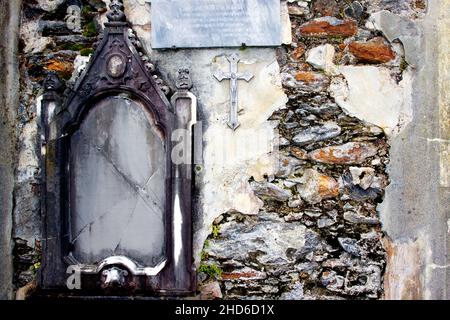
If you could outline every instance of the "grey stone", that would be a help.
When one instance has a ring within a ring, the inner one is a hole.
[[[299,107],[296,111],[296,113],[302,116],[307,116],[309,112],[310,113],[315,115],[323,119],[328,119],[339,114],[341,112],[339,109],[338,105],[334,103],[326,103],[322,104],[316,105],[305,104],[301,104]]]
[[[338,259],[331,259],[327,260],[322,263],[322,266],[326,268],[347,268],[351,266],[352,266],[352,257],[347,252],[343,252]]]
[[[212,2],[208,0],[188,0],[180,1],[152,0],[152,48],[166,48],[229,47],[254,46],[281,46],[281,13],[280,0],[236,0],[232,2],[228,0],[216,0]]]
[[[380,235],[374,230],[370,231],[371,232],[361,234],[361,239],[366,240],[375,240],[379,239]]]
[[[298,170],[303,163],[302,161],[294,157],[288,156],[280,155],[278,163],[278,169],[276,173],[275,174],[276,177],[281,178],[287,178],[297,170]]]
[[[315,218],[317,218],[321,216],[322,214],[323,213],[319,210],[314,210],[316,211],[310,210],[308,210],[303,213],[310,217]]]
[[[344,13],[346,17],[352,18],[356,20],[359,20],[364,12],[364,8],[360,2],[358,1],[354,1],[353,3],[348,6],[344,9]]]
[[[311,143],[317,142],[330,139],[339,136],[341,132],[341,127],[335,123],[329,122],[320,126],[316,126],[310,127],[300,132],[294,136],[293,140],[296,145],[303,146],[307,145]]]
[[[375,174],[375,170],[372,168],[368,168],[350,167],[349,170],[351,174],[352,178],[352,181],[354,185],[358,185],[365,190],[372,186],[373,181],[374,183]]]
[[[295,267],[296,269],[297,270],[301,272],[306,272],[310,274],[312,272],[318,269],[319,268],[319,264],[316,262],[302,262],[304,263],[300,263]]]
[[[376,225],[380,223],[380,222],[378,218],[368,217],[358,214],[352,211],[346,211],[348,212],[344,212],[344,219],[349,222],[355,224],[359,224]]]
[[[288,207],[292,208],[296,208],[301,206],[303,203],[303,201],[299,195],[297,195],[290,199],[289,199],[288,203]]]
[[[277,293],[279,292],[279,288],[275,286],[271,285],[264,285],[261,287],[261,291],[265,293],[273,293],[271,294]]]
[[[253,219],[246,219],[245,223],[240,223],[233,221],[222,225],[221,230],[221,239],[211,240],[209,247],[205,249],[209,256],[218,259],[232,259],[248,263],[254,259],[258,264],[263,264],[267,266],[276,266],[276,272],[281,270],[280,266],[286,265],[294,263],[300,258],[317,249],[321,242],[318,234],[308,229],[300,223],[296,222],[287,223],[276,214],[263,212]]]
[[[251,186],[257,196],[261,198],[266,199],[281,201],[287,201],[292,195],[291,191],[290,190],[286,190],[280,187],[275,184],[266,182],[253,182],[252,181]]]
[[[289,110],[286,115],[284,119],[285,122],[287,122],[291,120],[291,119],[295,114],[295,112],[291,110]]]
[[[286,179],[283,183],[285,187],[290,188],[295,187],[293,186],[297,185],[297,183],[287,180]]]
[[[279,146],[286,146],[290,145],[290,141],[287,139],[283,137],[281,137],[278,142],[279,144]]]
[[[285,123],[284,126],[286,129],[290,130],[298,127],[299,125],[298,123],[294,122],[288,122],[290,123]]]
[[[345,293],[351,295],[360,295],[364,293],[373,293],[375,298],[377,297],[377,293],[380,289],[381,285],[381,271],[379,267],[375,265],[370,265],[368,266],[356,266],[351,268],[351,271],[353,271],[354,276],[347,275],[345,282]],[[353,282],[361,278],[365,278],[366,279],[365,283],[349,286],[348,283]]]
[[[375,12],[383,9],[388,11],[398,16],[411,14],[414,13],[418,13],[413,11],[414,5],[413,3],[417,0],[404,0],[400,1],[394,0],[371,0],[369,1],[364,1],[368,12]]]
[[[281,297],[280,295],[280,300],[299,300],[303,299],[304,295],[303,284],[299,282],[295,284],[294,284],[290,290],[282,293]]]
[[[329,218],[323,217],[318,220],[317,224],[319,228],[323,228],[331,226],[335,224],[337,222]]]
[[[26,240],[30,246],[34,246],[34,239],[40,239],[41,232],[40,225],[40,219],[41,215],[40,208],[41,203],[36,189],[37,181],[26,181],[28,182],[17,183],[14,192],[14,197],[21,200],[16,203],[14,209],[14,226],[13,238],[21,238]],[[15,174],[20,174],[17,170]]]
[[[289,15],[294,16],[306,16],[311,13],[310,12],[308,4],[308,2],[306,1],[288,0],[289,3],[292,3],[297,2],[298,5],[294,5],[294,4],[289,5]]]
[[[329,290],[335,292],[341,292],[344,284],[345,278],[339,275],[334,271],[326,271],[322,273],[321,279],[321,283]]]
[[[286,222],[299,221],[300,221],[304,214],[302,213],[304,212],[292,212],[285,216],[284,219]]]
[[[338,241],[340,245],[344,250],[352,255],[360,257],[362,253],[362,251],[361,247],[356,243],[359,242],[355,239],[347,238],[338,238]]]
[[[376,199],[380,194],[381,193],[381,189],[377,188],[369,188],[365,189],[358,185],[353,184],[353,179],[351,173],[347,173],[343,175],[342,180],[345,187],[345,189],[348,194],[350,198],[350,199],[358,201],[364,201],[372,199]]]
[[[326,253],[322,254],[314,254],[314,255],[312,260],[316,262],[321,262],[325,261],[328,257],[329,255]]]

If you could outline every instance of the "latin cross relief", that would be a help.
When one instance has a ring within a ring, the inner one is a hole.
[[[232,130],[236,130],[240,125],[238,118],[238,80],[244,80],[248,82],[252,80],[254,76],[249,72],[238,73],[238,64],[240,60],[239,56],[235,53],[234,53],[226,57],[230,65],[229,72],[225,72],[221,70],[217,71],[214,76],[220,83],[224,80],[230,80],[230,95],[231,99],[230,104],[230,111],[228,125]]]

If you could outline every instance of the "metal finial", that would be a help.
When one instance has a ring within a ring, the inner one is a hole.
[[[109,22],[120,22],[125,21],[126,18],[124,12],[123,13],[124,7],[122,1],[123,0],[112,0],[110,5],[109,6],[110,10],[107,14],[107,15]]]

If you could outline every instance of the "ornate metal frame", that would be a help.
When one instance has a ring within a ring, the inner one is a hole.
[[[42,103],[41,122],[42,136],[45,153],[42,160],[43,166],[42,214],[44,231],[42,245],[43,256],[39,283],[42,290],[46,292],[56,291],[74,295],[93,294],[97,295],[110,294],[121,295],[133,292],[155,295],[189,295],[196,291],[196,278],[192,254],[192,211],[191,197],[193,182],[190,174],[177,174],[180,167],[171,162],[171,152],[172,148],[171,133],[184,124],[188,130],[196,116],[194,112],[189,123],[180,122],[176,113],[163,92],[168,90],[157,77],[150,74],[155,68],[142,53],[137,50],[139,43],[126,22],[122,3],[117,0],[112,0],[103,37],[89,63],[75,85],[72,93],[66,101],[62,103],[59,92],[61,85],[55,74],[50,74],[44,83],[45,91]],[[166,259],[157,266],[140,266],[127,257],[119,256],[108,257],[96,265],[81,265],[71,254],[70,231],[69,227],[70,203],[68,184],[70,178],[68,162],[70,151],[70,137],[76,132],[91,108],[97,102],[107,97],[125,95],[142,103],[155,119],[155,124],[165,137],[167,162],[165,231],[166,235]],[[182,265],[174,266],[173,218],[175,209],[181,211],[183,218],[181,237],[184,247]],[[81,291],[68,291],[66,283],[69,276],[66,272],[68,265],[75,265],[80,272],[82,281]],[[103,290],[111,284],[116,284],[114,291]],[[187,164],[186,171],[191,173],[192,167]],[[106,275],[107,280],[101,278]]]

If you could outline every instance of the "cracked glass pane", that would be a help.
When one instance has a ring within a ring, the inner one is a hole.
[[[70,156],[71,238],[74,245],[73,255],[80,263],[93,264],[113,255],[121,255],[126,256],[145,266],[154,266],[164,259],[165,239],[164,214],[165,210],[165,189],[166,159],[163,135],[156,127],[152,118],[142,105],[128,98],[120,96],[107,98],[96,104],[89,113],[76,133],[72,136]]]

